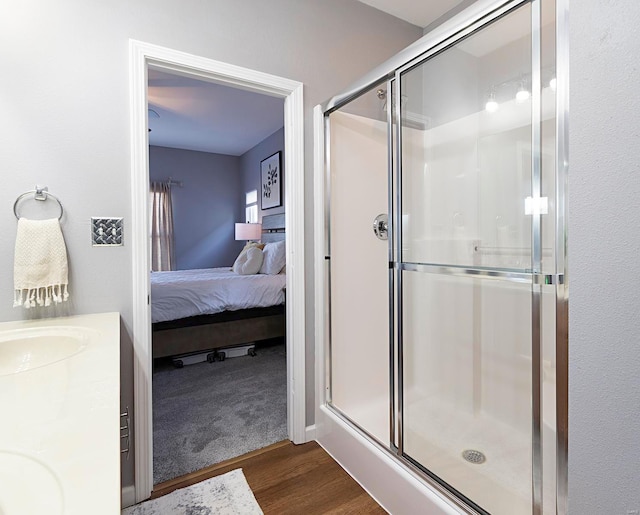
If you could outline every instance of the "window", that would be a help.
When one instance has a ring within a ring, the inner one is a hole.
[[[246,223],[258,223],[258,217],[257,194],[257,190],[253,190],[246,193],[246,210],[245,208],[246,216]]]

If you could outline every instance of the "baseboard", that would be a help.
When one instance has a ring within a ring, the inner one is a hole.
[[[122,509],[133,505],[136,503],[135,494],[135,485],[130,485],[122,488],[121,493],[121,501]]]
[[[314,425],[306,426],[305,431],[305,443],[307,442],[314,441],[316,438],[316,424],[312,424]]]

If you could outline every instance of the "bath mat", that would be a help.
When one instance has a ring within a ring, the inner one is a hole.
[[[164,496],[124,509],[121,515],[234,515],[238,514],[247,515],[264,515],[249,486],[241,469],[237,469],[230,472],[173,492]]]

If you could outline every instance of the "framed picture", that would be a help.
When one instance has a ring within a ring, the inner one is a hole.
[[[267,209],[281,206],[282,179],[281,152],[277,152],[261,161],[261,209]]]

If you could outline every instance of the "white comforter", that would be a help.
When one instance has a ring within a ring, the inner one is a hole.
[[[151,288],[152,322],[161,322],[205,314],[214,314],[219,312],[277,305],[285,302],[284,288],[286,283],[286,274],[270,275],[261,274],[251,275],[238,275],[227,268],[219,268],[188,270],[151,273]]]

